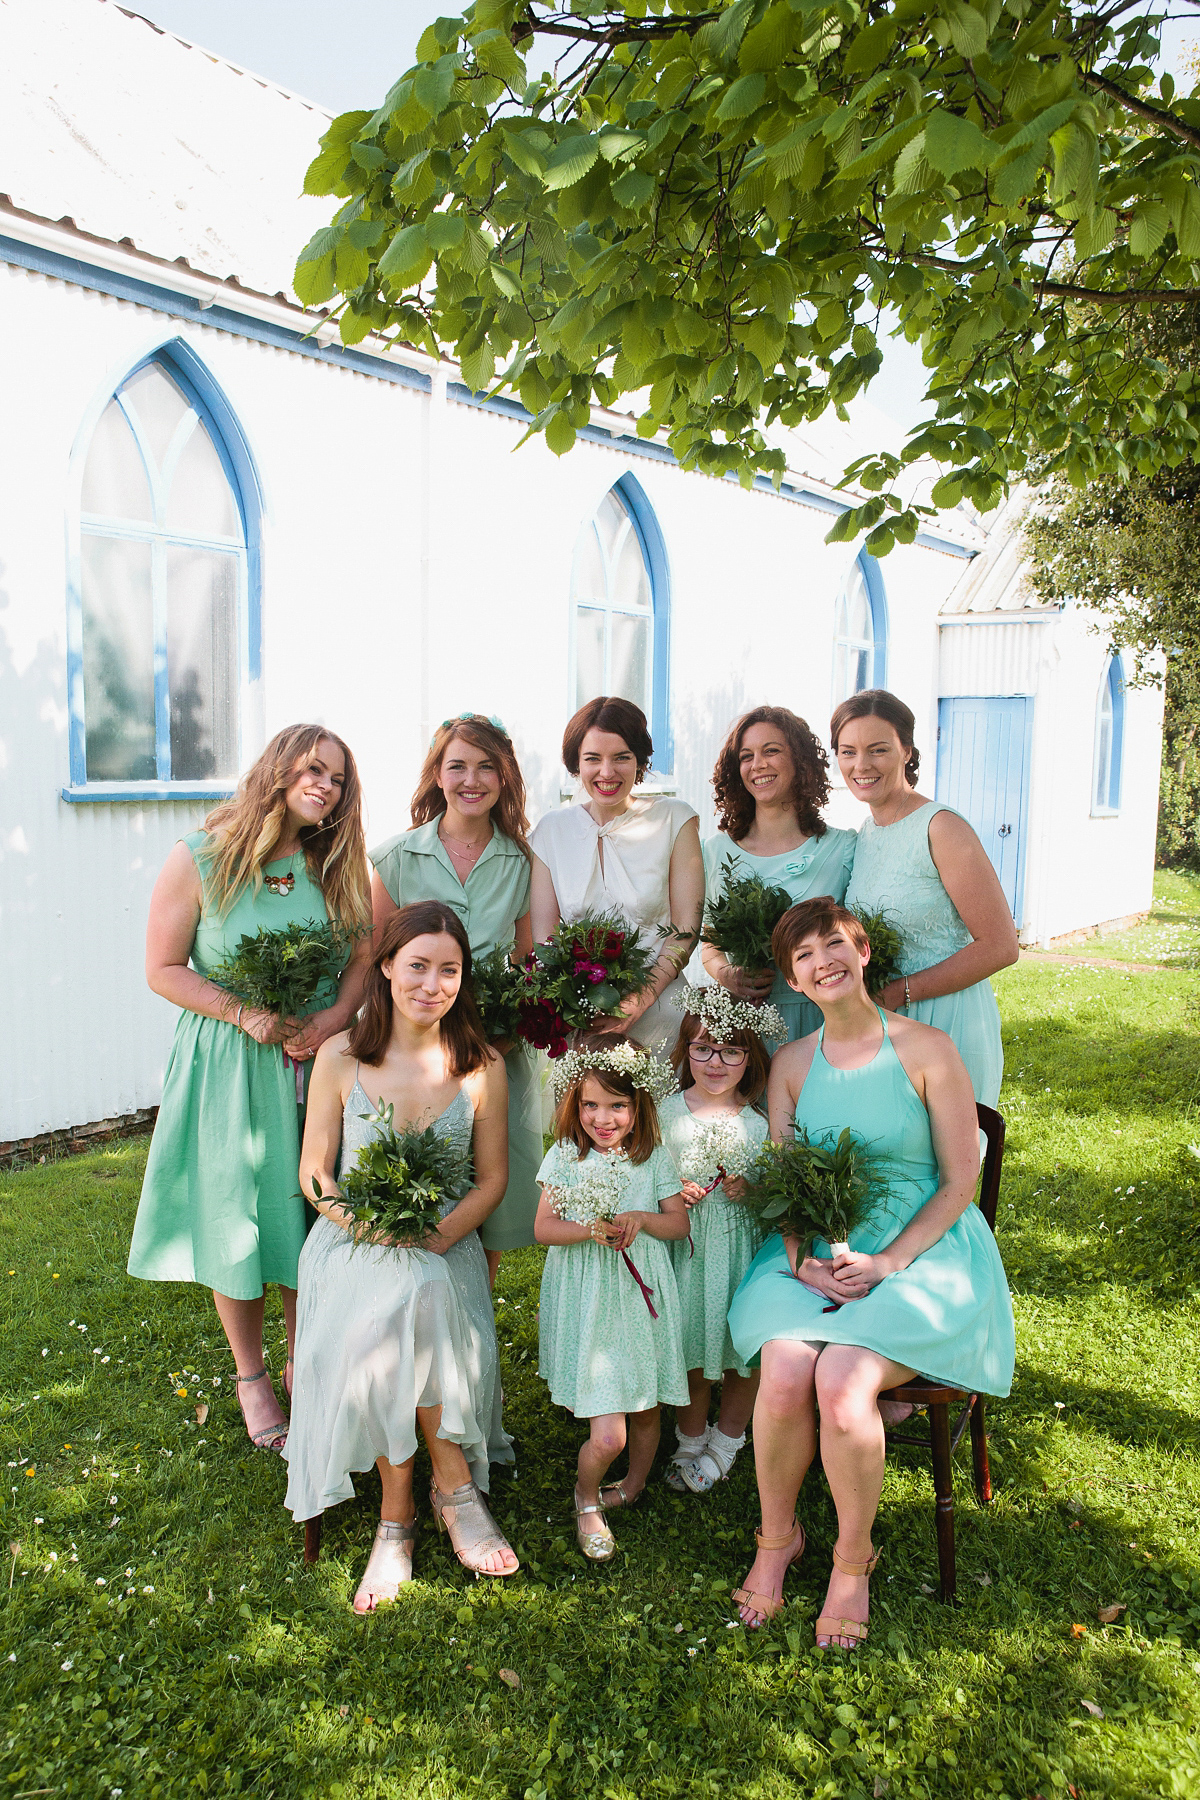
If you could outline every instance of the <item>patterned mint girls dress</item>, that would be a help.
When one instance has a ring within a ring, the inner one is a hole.
[[[129,1274],[145,1280],[198,1282],[232,1299],[257,1300],[269,1282],[294,1288],[307,1222],[297,1176],[300,1144],[295,1073],[277,1044],[260,1045],[230,1022],[204,1017],[184,1009],[178,1019],[135,1223],[128,1265]],[[204,904],[189,960],[205,976],[235,951],[242,936],[328,917],[323,891],[309,874],[304,853],[266,865],[261,889],[245,889],[222,916],[208,902],[209,833],[201,830],[184,837],[204,886]],[[331,1005],[337,994],[330,981],[315,994],[309,1012]]]
[[[479,1489],[488,1492],[490,1462],[513,1462],[512,1446],[502,1427],[499,1361],[485,1257],[476,1232],[470,1232],[444,1254],[354,1244],[348,1231],[319,1215],[300,1255],[295,1374],[288,1442],[283,1453],[290,1470],[285,1506],[301,1521],[355,1495],[352,1474],[372,1469],[379,1455],[398,1466],[414,1455],[418,1444],[417,1407],[442,1407],[440,1436],[460,1446]],[[340,1174],[379,1128],[366,1118],[375,1106],[358,1078],[344,1106]],[[462,1088],[432,1127],[461,1151],[470,1149],[475,1117],[468,1094]]]
[[[734,1297],[728,1322],[734,1345],[744,1362],[757,1366],[764,1342],[778,1340],[847,1344],[872,1350],[930,1379],[1004,1398],[1009,1393],[1014,1365],[1014,1326],[1010,1295],[995,1239],[973,1201],[949,1230],[903,1270],[889,1275],[864,1297],[827,1312],[828,1300],[792,1276],[781,1236],[775,1232],[766,1241]],[[855,1070],[834,1069],[823,1057],[823,1026],[814,1059],[798,1100],[794,1121],[816,1141],[831,1144],[848,1124],[882,1162],[886,1200],[849,1239],[852,1249],[873,1253],[887,1246],[939,1188],[939,1175],[928,1115],[890,1041],[886,1018],[881,1011],[885,1036],[872,1062]],[[828,1257],[830,1245],[817,1239],[813,1253]]]
[[[579,1418],[650,1410],[660,1404],[687,1405],[689,1393],[681,1346],[681,1317],[669,1244],[642,1232],[627,1252],[650,1295],[650,1304],[620,1252],[594,1241],[548,1247],[540,1291],[539,1374],[549,1384],[552,1400]],[[680,1178],[667,1152],[658,1146],[644,1164],[628,1166],[627,1210],[658,1212],[660,1200],[680,1192]],[[573,1145],[553,1144],[537,1173],[540,1184],[566,1188],[577,1165]],[[587,1167],[603,1156],[593,1148],[582,1162]]]
[[[892,825],[880,827],[869,816],[860,829],[845,905],[855,910],[882,911],[903,936],[901,974],[911,976],[941,962],[972,942],[971,935],[944,887],[928,845],[929,823],[938,812],[954,810],[931,801]],[[996,1107],[1003,1073],[1003,1052],[999,1011],[990,980],[986,979],[956,992],[911,1003],[909,1016],[947,1032],[967,1067],[978,1102]]]
[[[686,1370],[700,1369],[707,1381],[718,1381],[727,1369],[745,1377],[751,1371],[738,1356],[728,1330],[727,1318],[731,1301],[762,1242],[762,1234],[748,1208],[726,1198],[722,1184],[689,1209],[690,1238],[670,1243],[682,1317],[682,1352]],[[684,1092],[669,1096],[657,1109],[664,1146],[680,1173],[704,1186],[712,1176],[689,1173],[689,1154],[702,1146],[705,1126],[713,1121],[697,1118],[688,1108]],[[767,1119],[752,1107],[743,1106],[736,1116],[723,1116],[720,1124],[734,1127],[741,1142],[755,1151],[767,1137]]]

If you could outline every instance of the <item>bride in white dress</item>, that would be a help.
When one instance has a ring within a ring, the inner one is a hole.
[[[411,1578],[416,1519],[412,1469],[420,1432],[433,1468],[431,1509],[465,1567],[492,1577],[510,1575],[518,1565],[480,1495],[487,1491],[489,1462],[514,1460],[502,1426],[499,1363],[486,1263],[477,1228],[499,1203],[507,1184],[507,1087],[503,1061],[486,1044],[473,1000],[461,988],[470,971],[470,950],[455,912],[437,902],[417,902],[397,911],[380,936],[368,975],[363,1013],[354,1027],[321,1045],[314,1065],[300,1169],[301,1185],[321,1215],[308,1236],[299,1259],[297,1334],[286,1506],[302,1521],[355,1494],[351,1473],[377,1467],[382,1481],[381,1520],[366,1571],[354,1599],[355,1611],[369,1612]],[[438,1232],[419,1250],[353,1242],[336,1181],[377,1129],[366,1115],[390,1102],[396,1126],[426,1124],[474,1156],[475,1184],[461,1200],[447,1205]]]
[[[562,749],[564,765],[582,784],[576,803],[544,815],[532,833],[531,923],[535,942],[548,940],[562,919],[569,922],[586,912],[617,912],[661,950],[647,990],[626,1000],[617,1019],[597,1022],[596,1028],[624,1031],[665,1058],[679,1031],[679,1014],[670,1003],[671,992],[697,941],[704,906],[705,878],[696,811],[685,802],[664,796],[633,796],[634,786],[644,777],[653,750],[645,716],[634,703],[617,697],[598,697],[579,710],[567,724]]]

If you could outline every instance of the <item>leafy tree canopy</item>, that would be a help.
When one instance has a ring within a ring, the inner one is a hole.
[[[918,513],[893,491],[904,465],[928,453],[946,468],[932,499],[989,508],[1036,455],[1080,486],[1098,473],[1150,475],[1192,453],[1200,420],[1197,374],[1130,351],[1132,322],[1145,308],[1200,294],[1200,102],[1152,78],[1160,13],[1137,0],[604,0],[542,6],[532,0],[476,0],[460,18],[437,18],[420,39],[417,65],[395,83],[380,109],[335,119],[306,178],[306,191],[345,202],[301,254],[294,285],[306,305],[337,301],[345,343],[374,331],[457,355],[470,386],[516,392],[555,452],[569,450],[592,405],[633,399],[641,435],[664,431],[681,464],[714,474],[781,476],[785,456],[763,433],[774,421],[794,427],[850,400],[879,370],[882,308],[924,349],[930,414],[897,457],[880,451],[847,471],[867,499],[837,521],[834,538],[866,532],[875,555],[915,536]],[[554,75],[526,78],[535,33],[563,47]]]

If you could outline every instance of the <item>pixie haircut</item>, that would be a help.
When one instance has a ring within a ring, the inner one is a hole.
[[[916,787],[920,756],[914,745],[915,716],[910,708],[896,696],[887,690],[871,689],[861,691],[840,704],[833,713],[830,726],[831,747],[836,757],[840,733],[851,722],[862,718],[877,717],[895,730],[902,746],[908,753],[904,771],[909,787]]]
[[[629,1076],[601,1067],[584,1070],[565,1092],[554,1114],[552,1130],[556,1142],[572,1141],[582,1159],[595,1145],[583,1127],[581,1112],[582,1085],[590,1077],[595,1079],[607,1095],[629,1099],[632,1109],[632,1127],[622,1146],[634,1165],[644,1164],[662,1141],[653,1097],[644,1089],[636,1087]],[[581,1036],[575,1047],[580,1050],[609,1049],[632,1041],[621,1035],[607,1033]]]
[[[828,829],[820,811],[829,799],[828,758],[806,721],[787,708],[762,704],[741,716],[733,725],[719,753],[712,778],[720,830],[737,843],[748,833],[755,819],[755,801],[741,777],[740,758],[745,732],[756,724],[767,724],[782,738],[792,757],[794,773],[790,797],[801,830],[807,835],[819,838]]]
[[[588,732],[594,729],[620,737],[635,756],[639,781],[643,776],[652,758],[653,746],[645,715],[633,702],[617,696],[599,696],[580,708],[566,725],[562,745],[562,760],[569,773],[578,778],[583,740]]]
[[[746,1104],[754,1105],[766,1089],[770,1065],[770,1057],[759,1033],[739,1027],[718,1041],[746,1050],[747,1060],[736,1093]],[[682,1019],[679,1033],[670,1056],[671,1065],[675,1070],[681,1091],[694,1086],[694,1079],[688,1053],[691,1045],[706,1029],[704,1022],[697,1014],[685,1013]]]
[[[468,938],[461,922],[453,910],[436,901],[422,901],[403,906],[392,916],[377,938],[368,971],[362,1010],[349,1032],[348,1048],[362,1063],[377,1067],[386,1052],[392,1030],[393,1006],[390,978],[384,974],[382,964],[394,958],[408,942],[425,935],[450,935],[463,956],[460,988],[451,1007],[440,1021],[440,1039],[452,1075],[463,1078],[488,1064],[490,1053],[470,981],[472,961]]]
[[[869,948],[868,935],[861,921],[849,910],[835,901],[831,895],[811,897],[791,907],[782,917],[774,929],[771,941],[772,957],[777,967],[789,978],[795,953],[801,943],[809,936],[815,934],[825,937],[839,930],[861,951]]]

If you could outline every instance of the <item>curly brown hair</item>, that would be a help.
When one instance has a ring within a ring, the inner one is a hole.
[[[795,774],[790,798],[801,830],[808,836],[819,837],[828,829],[820,811],[829,799],[828,758],[806,721],[787,708],[763,705],[750,710],[736,721],[719,753],[712,778],[720,829],[737,843],[746,835],[754,821],[756,802],[742,780],[739,761],[744,733],[755,724],[768,724],[778,731],[792,755]]]

